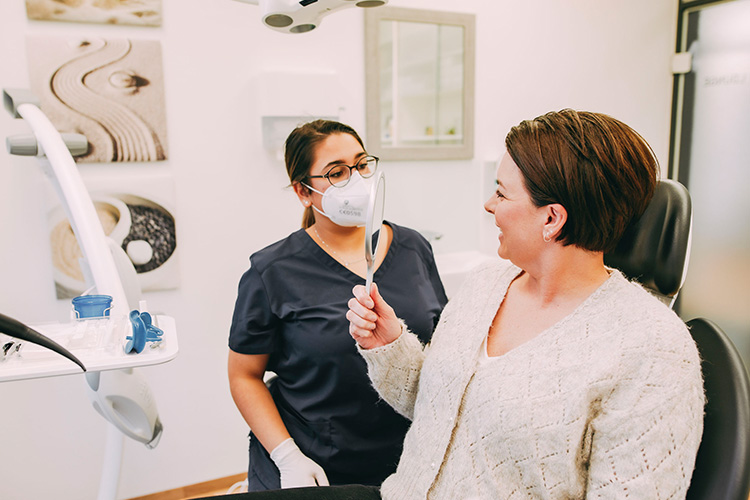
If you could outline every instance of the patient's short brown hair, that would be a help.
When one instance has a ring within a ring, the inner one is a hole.
[[[531,120],[526,120],[511,129],[505,140],[507,151],[521,171],[527,191],[535,205],[539,207],[555,203],[565,206],[569,217],[556,239],[566,245],[574,245],[592,251],[610,251],[616,246],[627,226],[641,216],[653,194],[659,173],[658,162],[650,146],[636,131],[620,121],[605,114],[564,109],[558,112],[551,112]]]

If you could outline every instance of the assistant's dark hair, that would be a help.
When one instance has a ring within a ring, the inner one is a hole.
[[[332,134],[348,134],[354,137],[364,149],[364,142],[353,128],[337,121],[319,119],[301,125],[294,129],[287,138],[285,142],[285,163],[287,172],[292,185],[301,182],[307,182],[311,166],[314,160],[316,146]],[[303,213],[302,228],[309,228],[315,221],[312,207],[307,207]]]
[[[507,151],[521,171],[526,188],[534,204],[539,207],[555,203],[564,206],[569,216],[556,240],[566,245],[574,245],[590,251],[610,251],[617,245],[627,227],[641,216],[653,194],[659,174],[658,162],[649,144],[634,130],[620,121],[605,114],[564,109],[524,121],[510,130],[505,141]]]

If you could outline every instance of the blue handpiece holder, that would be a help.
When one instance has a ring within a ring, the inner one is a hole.
[[[132,337],[130,336],[126,337],[127,341],[124,349],[126,353],[131,353],[134,349],[136,353],[141,353],[145,347],[147,332],[147,328],[138,310],[134,310],[130,312],[129,317],[132,327]]]
[[[129,317],[132,327],[133,335],[126,337],[127,342],[124,347],[125,352],[129,354],[134,351],[139,354],[144,350],[146,342],[154,342],[154,346],[162,340],[163,330],[152,324],[152,316],[147,312],[139,312],[137,309],[130,312]]]

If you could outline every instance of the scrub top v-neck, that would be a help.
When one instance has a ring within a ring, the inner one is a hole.
[[[323,467],[332,484],[378,484],[394,471],[409,422],[398,414],[376,394],[368,378],[364,359],[357,353],[345,316],[354,284],[364,284],[364,280],[327,254],[304,230],[300,229],[284,239],[252,255],[250,268],[241,278],[229,339],[230,349],[241,354],[270,354],[267,369],[279,375],[270,390],[287,428],[303,452]],[[383,261],[373,275],[380,292],[396,313],[424,343],[429,341],[447,299],[440,280],[429,243],[416,231],[388,223],[394,232],[391,244]]]
[[[311,244],[310,251],[314,253],[316,258],[320,260],[325,265],[334,272],[339,274],[346,279],[358,280],[364,285],[365,278],[360,276],[338,261],[321,247],[307,234]],[[383,260],[375,270],[373,277],[373,281],[377,283],[380,276],[387,272],[387,268],[392,260],[394,255],[399,253],[398,248],[391,252],[391,248],[395,243],[395,234],[391,240],[391,245]],[[392,223],[384,222],[384,226],[387,225],[392,228]],[[399,228],[403,231],[405,228]]]

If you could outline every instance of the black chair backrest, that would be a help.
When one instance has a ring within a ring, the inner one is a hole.
[[[628,278],[639,282],[671,307],[683,283],[689,255],[692,220],[692,209],[690,195],[683,185],[673,180],[663,179],[657,185],[654,195],[642,217],[626,230],[619,244],[612,252],[605,254],[605,264],[620,270]]]
[[[707,401],[705,412],[703,436],[686,500],[747,500],[750,493],[750,383],[745,366],[733,343],[717,325],[703,318],[697,318],[686,322],[700,352]]]

